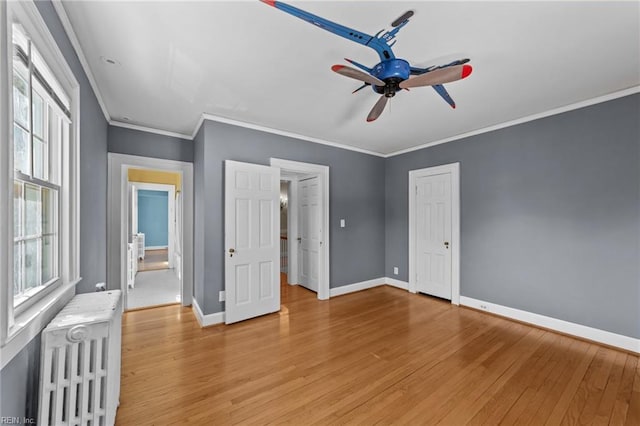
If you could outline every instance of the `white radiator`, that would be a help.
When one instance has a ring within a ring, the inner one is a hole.
[[[120,290],[109,291],[76,295],[49,324],[42,333],[40,376],[40,392],[38,422],[39,426],[77,425],[88,426],[114,426],[120,390],[121,332],[122,307]]]
[[[137,249],[137,253],[138,259],[143,260],[144,260],[145,256],[145,234],[143,233],[138,233],[137,236],[138,245]]]

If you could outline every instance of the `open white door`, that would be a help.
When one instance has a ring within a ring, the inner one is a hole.
[[[280,310],[279,255],[279,235],[280,223],[279,198],[280,172],[279,168],[225,160],[225,293],[226,297],[225,322],[229,324]]]
[[[299,244],[300,252],[299,259],[300,265],[299,284],[317,293],[318,292],[320,252],[322,238],[320,202],[320,180],[317,176],[307,179],[299,180]]]

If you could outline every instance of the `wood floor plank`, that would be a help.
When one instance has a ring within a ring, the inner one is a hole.
[[[536,350],[528,353],[523,353],[518,351],[523,358],[523,362],[518,370],[494,395],[480,411],[470,420],[469,424],[479,425],[484,424],[488,425],[497,424],[511,411],[513,407],[523,395],[527,391],[527,387],[533,382],[537,374],[545,365],[553,353],[552,349],[558,336],[548,332],[544,332],[542,336],[542,343]]]
[[[625,353],[617,353],[613,362],[607,382],[599,405],[596,411],[595,417],[592,423],[594,425],[608,425],[611,419],[616,397],[622,382],[622,376],[627,356]]]
[[[570,405],[574,398],[580,386],[584,379],[586,372],[591,364],[599,348],[597,345],[590,344],[587,351],[573,370],[572,376],[553,409],[546,420],[544,425],[560,425],[565,417]]]
[[[625,426],[634,426],[640,425],[640,361],[637,361],[636,364],[635,374],[633,386],[626,418],[625,421]]]
[[[638,362],[638,358],[628,354],[627,357],[615,401],[611,416],[610,423],[612,425],[624,425],[632,395],[633,389],[633,385],[636,368]]]
[[[190,309],[174,306],[126,313],[123,319],[122,387],[116,425],[259,424],[432,424],[453,425],[476,424],[560,424],[562,420],[635,425],[640,421],[640,379],[638,357],[453,305],[447,302],[384,286],[319,302],[313,293],[297,286],[284,286],[281,312],[228,326],[200,328]]]
[[[570,387],[572,377],[575,369],[588,350],[592,345],[586,342],[570,338],[565,336],[559,343],[559,346],[556,351],[560,360],[544,384],[539,388],[536,397],[521,415],[519,421],[521,424],[535,426],[544,424],[549,417],[549,413],[551,413],[558,403],[565,390]]]

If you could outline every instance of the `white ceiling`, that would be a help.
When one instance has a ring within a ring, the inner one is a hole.
[[[429,86],[397,94],[377,121],[368,124],[364,119],[378,97],[370,88],[351,95],[359,83],[331,72],[330,67],[347,57],[373,67],[378,58],[373,50],[341,38],[258,1],[173,2],[63,1],[64,7],[90,69],[110,119],[191,136],[203,113],[383,154],[389,154],[640,86],[640,2],[486,2],[482,1],[428,2],[307,1],[290,2],[305,10],[373,35],[408,9],[416,10],[411,22],[399,32],[393,53],[417,66],[427,66],[469,56],[475,71],[469,78],[446,85],[458,108],[453,111]],[[118,65],[106,64],[100,57],[117,59]]]

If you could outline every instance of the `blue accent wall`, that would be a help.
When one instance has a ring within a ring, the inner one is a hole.
[[[142,190],[138,190],[138,232],[145,234],[145,247],[153,247],[168,246],[168,191]]]

